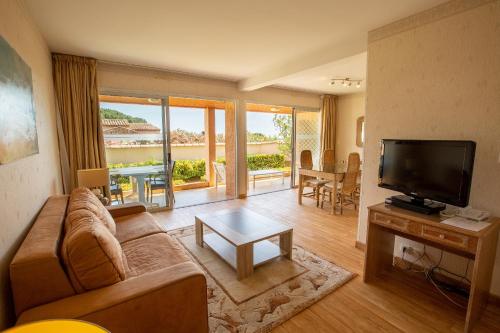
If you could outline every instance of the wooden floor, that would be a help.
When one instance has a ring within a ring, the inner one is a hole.
[[[346,209],[343,216],[332,216],[326,212],[316,208],[312,200],[304,198],[304,205],[300,206],[296,203],[296,190],[289,190],[268,194],[254,196],[244,200],[234,200],[173,210],[154,214],[169,230],[194,224],[194,215],[198,213],[237,207],[244,207],[278,220],[289,221],[294,224],[294,242],[359,275],[353,280],[275,329],[274,333],[298,332],[463,332],[463,328],[465,313],[438,294],[428,282],[399,272],[385,276],[373,284],[365,284],[362,280],[362,272],[364,253],[354,247],[357,229],[357,215],[352,209]],[[500,306],[489,305],[474,332],[500,332]]]

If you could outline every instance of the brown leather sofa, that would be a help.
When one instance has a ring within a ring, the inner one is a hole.
[[[70,196],[55,196],[48,199],[10,265],[10,276],[18,324],[44,319],[65,318],[80,319],[98,324],[112,332],[208,332],[206,279],[203,273],[189,258],[177,242],[173,240],[145,209],[144,205],[136,204],[106,208],[87,190],[81,188],[76,190]]]

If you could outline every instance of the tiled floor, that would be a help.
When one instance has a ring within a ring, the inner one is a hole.
[[[227,200],[233,198],[226,195],[224,184],[217,187],[219,188],[212,187],[186,190],[174,192],[175,198],[175,207],[178,208]],[[259,180],[257,180],[254,187],[253,181],[248,184],[248,196],[283,190],[290,189],[291,177],[285,177],[284,179],[278,178],[270,178]],[[147,204],[155,207],[163,207],[165,204],[165,194],[161,191],[155,191],[153,198],[153,203]],[[132,192],[125,194],[124,199],[126,203],[131,202],[136,202],[138,198],[137,194]],[[120,202],[114,201],[117,205]]]

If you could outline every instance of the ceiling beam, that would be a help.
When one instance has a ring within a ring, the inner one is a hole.
[[[238,88],[242,91],[251,91],[279,83],[279,80],[285,78],[293,76],[305,71],[348,57],[361,53],[366,51],[367,45],[367,38],[366,33],[361,33],[358,37],[342,43],[336,43],[325,47],[305,55],[293,59],[287,62],[275,66],[255,75],[255,76],[242,80],[238,82]]]

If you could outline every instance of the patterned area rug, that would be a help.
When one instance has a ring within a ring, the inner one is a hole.
[[[278,259],[257,268],[252,276],[240,281],[236,280],[236,272],[213,253],[210,249],[198,247],[195,243],[194,236],[195,231],[194,226],[169,231],[170,235],[177,239],[186,249],[195,263],[199,264],[205,272],[207,277],[209,324],[211,333],[221,333],[225,332],[240,333],[268,332],[272,329],[335,290],[353,278],[355,274],[309,252],[298,245],[294,245],[292,254],[293,262],[283,259]]]

